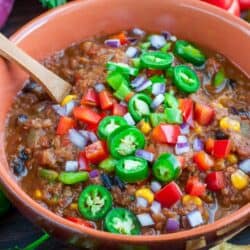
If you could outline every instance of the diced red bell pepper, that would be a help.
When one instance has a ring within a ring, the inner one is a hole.
[[[223,158],[227,157],[230,152],[231,146],[231,141],[228,139],[224,139],[222,140],[215,140],[214,145],[212,152],[213,153],[211,154],[217,158]]]
[[[202,171],[206,171],[210,169],[211,169],[211,168],[214,164],[214,162],[212,158],[206,153],[204,151],[200,151],[200,152],[195,153],[193,157],[194,162],[197,164],[198,169]]]
[[[194,117],[197,122],[201,125],[208,125],[213,121],[215,114],[214,109],[209,106],[204,104],[196,103],[195,106]]]
[[[240,10],[246,10],[250,9],[250,0],[239,0],[240,8]]]
[[[189,177],[188,181],[187,181],[185,189],[186,193],[187,193],[194,196],[202,196],[205,192],[206,188],[206,184],[202,183],[198,178],[197,176],[192,176],[190,177]]]
[[[152,69],[147,69],[146,72],[147,77],[151,77],[155,75],[159,75],[159,76],[163,75],[163,71],[162,70]]]
[[[98,106],[99,104],[98,94],[96,92],[93,88],[89,88],[82,98],[81,100],[81,104],[84,105]]]
[[[183,99],[179,99],[179,107],[182,112],[182,114],[184,122],[188,123],[189,125],[193,127],[193,116],[194,104],[192,100],[187,98]]]
[[[90,166],[89,161],[87,160],[85,151],[81,151],[79,154],[78,159],[79,171],[87,171],[89,172],[93,169]]]
[[[95,132],[97,131],[99,123],[95,124],[88,123],[87,125],[86,123],[86,130],[92,131]],[[107,114],[103,112],[99,114],[101,117],[102,120]]]
[[[115,115],[120,116],[124,116],[128,111],[127,107],[118,103],[114,103],[113,105],[112,114]]]
[[[74,116],[76,119],[81,121],[84,122],[92,124],[98,124],[102,118],[100,115],[90,108],[83,106],[77,106],[79,107],[75,107],[73,111]]]
[[[170,208],[171,207],[178,201],[181,199],[182,195],[182,193],[179,187],[176,183],[173,181],[166,185],[160,190],[155,194],[155,200],[159,202],[164,207]]]
[[[125,32],[120,32],[120,33],[113,36],[111,38],[115,39],[119,39],[121,44],[124,45],[128,43],[129,41],[127,36]]]
[[[92,228],[96,228],[95,227],[94,223],[80,218],[70,216],[66,216],[65,218],[70,221],[80,225]]]
[[[102,90],[102,91],[98,93],[99,97],[100,105],[102,109],[103,110],[107,110],[112,108],[113,104],[113,99],[110,93],[106,90]]]
[[[108,153],[106,143],[103,141],[97,141],[89,145],[85,148],[85,151],[86,159],[89,160],[90,163],[96,164],[100,162],[108,157]]]
[[[233,1],[234,0],[203,0],[203,1],[211,4],[217,6],[226,10],[232,5]]]
[[[215,140],[211,138],[208,138],[205,143],[205,151],[210,154],[212,153],[214,146],[214,142]]]
[[[153,139],[158,142],[162,143],[166,143],[173,144],[177,143],[177,138],[180,134],[180,128],[178,125],[160,124],[153,129],[152,134],[152,139]]]
[[[231,5],[227,10],[228,12],[234,15],[239,17],[240,15],[240,7],[239,0],[233,0],[233,3]]]
[[[59,121],[56,132],[57,135],[64,135],[68,133],[68,131],[76,126],[76,124],[75,120],[69,117],[63,116],[61,116]]]
[[[183,169],[185,165],[185,157],[183,156],[178,156],[176,157],[178,160],[181,168]]]
[[[125,101],[128,102],[129,102],[130,98],[131,99],[135,93],[132,91],[125,97]]]
[[[224,176],[222,171],[215,171],[208,174],[205,180],[207,184],[207,188],[210,190],[214,191],[218,191],[224,188],[225,187],[225,183]]]

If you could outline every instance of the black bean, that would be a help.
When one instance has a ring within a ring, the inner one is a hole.
[[[18,124],[22,125],[23,124],[28,120],[28,116],[24,114],[20,114],[19,116],[18,114],[17,120]]]
[[[24,93],[32,92],[37,86],[37,83],[29,81],[24,87],[22,90]]]
[[[215,138],[219,140],[223,139],[227,139],[230,137],[222,131],[220,130],[216,130],[215,133]]]
[[[102,181],[104,186],[109,190],[111,190],[112,185],[112,181],[110,177],[106,174],[102,173],[104,174],[101,174],[101,179]]]
[[[234,90],[236,89],[237,85],[236,81],[232,79],[229,79],[228,83],[230,87]]]
[[[118,186],[122,192],[123,191],[125,190],[125,185],[120,179],[118,176],[115,176],[114,179],[114,184]]]
[[[22,161],[26,161],[30,158],[29,157],[26,151],[24,150],[26,149],[21,149],[19,152],[19,157]]]
[[[13,160],[12,165],[14,173],[18,176],[20,176],[25,172],[25,168],[24,161],[23,161],[19,158],[17,158]]]

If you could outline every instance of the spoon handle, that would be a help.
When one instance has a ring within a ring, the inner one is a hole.
[[[14,61],[16,63],[29,73],[33,79],[42,85],[45,89],[45,90],[53,100],[60,103],[63,99],[69,92],[71,88],[71,85],[49,70],[31,57],[0,33],[0,56],[10,61]]]

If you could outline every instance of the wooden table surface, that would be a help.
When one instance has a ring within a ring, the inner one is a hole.
[[[12,249],[16,246],[23,247],[30,243],[38,238],[42,235],[42,231],[38,227],[34,225],[24,217],[14,208],[4,217],[0,221],[0,250]],[[5,35],[9,36],[25,23],[34,17],[45,11],[38,2],[38,0],[16,0],[16,2],[12,13],[5,27],[1,30]],[[45,243],[36,250],[75,250],[76,248],[70,246],[54,238],[51,238]],[[229,242],[242,245],[246,244],[250,244],[250,227],[239,234]]]

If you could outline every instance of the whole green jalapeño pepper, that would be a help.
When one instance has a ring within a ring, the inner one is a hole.
[[[104,187],[100,185],[88,185],[82,192],[79,197],[78,202],[78,207],[81,214],[84,218],[95,221],[103,218],[112,207],[112,197],[110,192]]]
[[[196,92],[199,89],[200,85],[200,81],[195,71],[193,70],[189,67],[185,65],[179,65],[175,67],[174,68],[173,81],[177,88],[186,93],[192,93]]]
[[[179,56],[180,57],[186,61],[191,63],[197,66],[200,66],[204,64],[206,60],[206,58],[204,54],[198,49],[194,46],[186,41],[182,40],[178,40],[175,44],[174,51],[175,55]]]
[[[110,135],[108,138],[108,143],[109,151],[113,157],[118,158],[131,155],[134,154],[137,149],[138,149],[144,148],[145,144],[145,141],[144,134],[139,130],[135,127],[131,126],[122,126],[118,128],[112,133]]]
[[[125,157],[120,160],[119,161],[116,167],[116,174],[122,181],[130,183],[135,183],[144,180],[148,177],[148,165],[147,161],[141,158],[133,156],[127,156],[129,157]]]
[[[141,63],[144,68],[157,69],[162,69],[160,70],[166,69],[171,65],[174,59],[173,55],[172,54],[158,51],[151,51],[147,52],[144,52],[141,56]]]
[[[2,191],[1,190],[0,188],[0,217],[4,215],[9,209],[11,205],[10,203],[4,195]]]
[[[140,225],[138,220],[134,214],[131,211],[124,208],[113,208],[106,216],[104,220],[104,229],[109,232],[117,234],[132,235],[139,235],[140,233]]]
[[[166,183],[170,182],[178,177],[180,173],[180,167],[179,162],[175,156],[169,153],[163,153],[165,154],[161,154],[159,158],[156,160],[153,166],[153,174],[156,179],[162,182]]]
[[[106,116],[106,117],[102,119],[98,126],[98,136],[102,139],[107,139],[108,136],[115,130],[119,127],[123,125],[127,125],[127,123],[125,119],[123,117],[119,116]]]
[[[139,94],[135,94],[129,101],[128,105],[128,109],[133,118],[136,122],[140,121],[143,117],[148,116],[150,113],[150,105],[152,101],[152,100],[148,95],[141,93],[137,93]]]
[[[119,72],[124,75],[138,76],[137,75],[139,74],[139,70],[136,68],[134,68],[130,66],[127,64],[121,63],[117,63],[109,61],[108,63],[107,61],[106,67],[108,71],[112,71]]]

